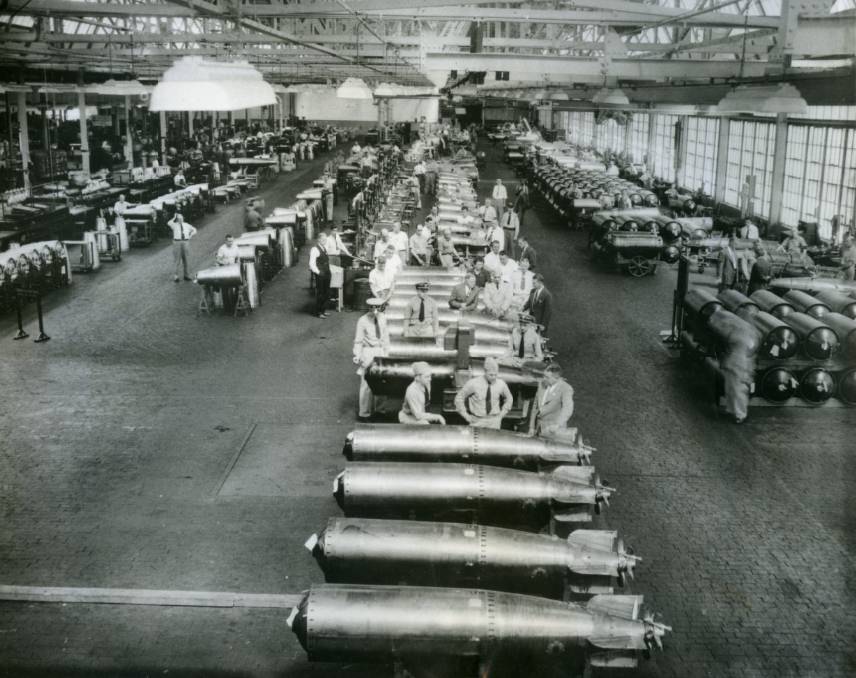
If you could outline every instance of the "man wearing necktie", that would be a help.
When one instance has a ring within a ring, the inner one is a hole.
[[[530,263],[528,258],[523,257],[518,264],[518,268],[514,273],[512,277],[512,285],[513,307],[521,311],[529,297],[533,286],[534,275],[530,268]]]
[[[505,249],[513,259],[515,248],[515,243],[519,234],[519,217],[515,211],[508,209],[503,214],[500,223],[504,232]]]
[[[366,371],[375,357],[385,355],[389,348],[390,341],[386,317],[384,313],[385,300],[377,298],[370,298],[366,302],[370,310],[358,319],[353,346],[353,362],[358,366],[357,373],[361,378],[358,397],[358,415],[360,419],[368,419],[374,411],[374,398],[370,388],[365,379]]]
[[[478,307],[480,289],[476,283],[476,275],[472,272],[468,272],[464,282],[457,285],[452,288],[449,301],[449,307],[456,310],[469,311],[475,311]]]
[[[576,428],[567,427],[567,423],[574,411],[573,389],[569,383],[562,378],[562,367],[556,363],[552,363],[545,368],[544,377],[539,385],[533,405],[530,432],[543,437],[558,438],[565,440],[574,440],[576,436]]]
[[[168,224],[173,233],[173,254],[175,266],[174,275],[174,282],[179,283],[179,271],[183,269],[183,278],[187,281],[191,280],[188,274],[187,263],[187,246],[190,239],[196,234],[197,230],[191,225],[184,222],[182,214],[177,212]]]
[[[430,404],[431,370],[429,363],[420,361],[412,364],[414,379],[407,388],[403,404],[398,416],[400,424],[408,424],[427,425],[434,423],[445,425],[444,416],[426,411]]]
[[[537,264],[537,253],[529,244],[525,237],[519,236],[517,240],[519,250],[519,259],[521,260],[524,258],[528,259],[530,269],[534,270]]]
[[[455,408],[459,415],[471,426],[495,429],[500,429],[502,420],[509,412],[513,404],[513,397],[505,381],[499,378],[499,365],[495,358],[489,357],[484,360],[484,374],[469,379],[458,392],[455,398]]]
[[[319,230],[315,244],[310,251],[309,268],[315,276],[315,313],[319,318],[326,319],[328,315],[326,310],[330,294],[331,270],[326,247],[327,233]]]
[[[435,300],[427,295],[431,285],[428,281],[417,283],[416,287],[417,295],[408,304],[405,310],[403,334],[404,338],[429,339],[440,339],[438,306]]]
[[[511,357],[520,360],[532,360],[539,361],[543,359],[543,353],[541,345],[541,339],[534,325],[533,318],[527,314],[520,313],[512,329],[509,339],[509,350]]]
[[[544,285],[543,276],[536,273],[533,278],[533,288],[528,299],[524,305],[523,310],[527,312],[535,318],[535,321],[541,328],[542,335],[546,337],[549,324],[552,314],[552,295]]]

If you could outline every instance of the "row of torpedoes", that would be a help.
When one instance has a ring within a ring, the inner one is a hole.
[[[291,612],[288,622],[311,661],[392,661],[410,668],[403,675],[502,675],[489,667],[503,656],[526,657],[566,665],[581,661],[584,667],[633,667],[655,647],[662,648],[662,637],[672,629],[642,610],[643,596],[614,594],[615,586],[624,587],[640,560],[613,531],[576,529],[600,513],[615,490],[600,481],[589,461],[594,450],[579,437],[566,442],[503,431],[460,426],[415,426],[370,423],[348,434],[343,452],[349,463],[334,481],[334,496],[346,517],[330,519],[324,531],[305,542],[322,569],[327,583],[313,586]],[[428,665],[456,661],[455,670],[425,670]]]

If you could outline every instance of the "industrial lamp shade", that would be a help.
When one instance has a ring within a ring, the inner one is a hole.
[[[149,106],[150,111],[231,111],[276,104],[276,95],[271,85],[265,82],[260,72],[245,61],[233,62],[222,62],[206,61],[199,57],[183,57],[175,62],[164,74],[152,93]]]
[[[554,90],[549,93],[549,100],[556,101],[568,101],[569,97],[567,93],[561,90]]]
[[[738,86],[729,92],[719,103],[716,109],[718,113],[762,113],[775,114],[779,113],[792,114],[802,114],[808,112],[808,104],[795,86],[785,83],[769,85],[744,85]]]
[[[87,87],[86,91],[101,95],[124,96],[136,96],[147,95],[149,92],[149,88],[142,84],[138,80],[120,81],[110,79],[102,83]]]
[[[602,88],[596,92],[591,101],[596,104],[615,105],[629,105],[629,99],[621,89]]]
[[[336,97],[350,99],[372,99],[373,95],[372,91],[362,79],[358,78],[347,78],[336,90]]]

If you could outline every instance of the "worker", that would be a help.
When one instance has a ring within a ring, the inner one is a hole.
[[[525,237],[521,235],[517,240],[519,252],[518,253],[518,263],[522,261],[524,258],[528,260],[530,270],[535,270],[537,263],[537,251],[530,245]]]
[[[224,244],[219,247],[216,253],[215,258],[216,263],[221,266],[238,263],[240,256],[240,252],[232,234],[226,234]]]
[[[844,237],[842,242],[840,272],[843,279],[847,281],[853,281],[856,276],[856,242],[849,234]]]
[[[421,361],[412,363],[414,378],[406,390],[403,404],[398,416],[399,422],[405,424],[428,425],[434,423],[445,425],[445,420],[442,415],[431,413],[427,410],[430,403],[430,392],[432,372],[430,365],[426,362]]]
[[[430,282],[424,281],[416,284],[416,296],[409,301],[404,312],[404,318],[403,337],[410,339],[440,339],[439,318],[439,311],[436,301],[427,294],[430,289]]]
[[[528,183],[525,179],[517,187],[515,194],[514,210],[518,215],[520,224],[522,225],[524,221],[524,216],[526,211],[530,206],[530,193]]]
[[[394,245],[391,242],[384,253],[384,256],[387,261],[387,269],[390,274],[394,279],[403,268],[404,264],[397,252]]]
[[[474,261],[472,271],[476,278],[476,284],[481,290],[490,281],[491,275],[490,271],[484,266],[484,258],[478,256]]]
[[[177,188],[186,188],[187,182],[184,173],[183,169],[178,169],[174,177],[174,186]]]
[[[385,255],[387,247],[390,245],[389,232],[387,229],[382,228],[378,239],[375,243],[373,253],[373,259],[377,259]]]
[[[718,327],[724,334],[723,338],[726,349],[719,357],[719,370],[723,379],[725,411],[730,415],[735,423],[739,424],[746,420],[748,412],[748,403],[755,376],[755,356],[759,343],[759,334],[753,326],[718,307],[709,318],[710,325]]]
[[[729,237],[727,245],[720,250],[719,259],[719,278],[718,287],[720,292],[726,289],[733,289],[744,290],[749,278],[746,258],[737,250],[736,243],[736,238],[733,233]]]
[[[498,214],[491,198],[489,198],[484,201],[482,216],[482,220],[486,228],[490,231],[491,227],[498,226]]]
[[[179,283],[179,270],[183,268],[183,279],[187,281],[191,280],[188,274],[187,265],[187,259],[188,245],[191,238],[197,233],[197,229],[185,222],[181,213],[177,212],[171,220],[167,224],[173,232],[173,256],[175,265],[174,274],[174,282]]]
[[[430,266],[430,260],[428,257],[427,249],[429,242],[430,233],[423,225],[419,224],[409,239],[410,264],[417,266]]]
[[[470,426],[495,429],[501,429],[502,420],[509,412],[513,404],[513,398],[507,385],[499,376],[499,366],[497,360],[491,356],[484,360],[484,374],[470,378],[458,392],[454,401],[456,411]]]
[[[516,212],[512,208],[505,211],[500,220],[500,224],[502,227],[504,237],[505,249],[512,258],[514,255],[514,244],[518,237],[519,233],[519,218]]]
[[[620,194],[616,207],[621,210],[627,210],[632,209],[633,205],[629,192],[627,190],[623,190]]]
[[[335,185],[335,181],[329,172],[325,172],[322,178],[322,203],[324,206],[324,216],[326,223],[331,224],[334,220]]]
[[[511,316],[513,299],[510,285],[502,281],[501,273],[493,272],[491,280],[485,287],[482,294],[482,298],[485,306],[485,313],[490,316],[499,319],[506,319]]]
[[[326,311],[329,300],[330,292],[331,272],[329,258],[326,248],[327,234],[323,231],[319,231],[314,246],[310,249],[309,262],[309,267],[315,281],[315,313],[318,318],[325,319],[329,317]]]
[[[450,294],[449,305],[451,309],[466,311],[473,311],[477,310],[481,289],[477,286],[475,273],[471,271],[467,273],[463,283],[458,284],[453,287]]]
[[[332,224],[326,240],[325,246],[332,263],[337,266],[350,265],[352,255],[346,245],[342,240],[339,226]],[[347,265],[342,263],[342,256],[349,257]]]
[[[392,292],[394,281],[394,277],[387,269],[387,261],[385,257],[379,257],[376,261],[375,268],[369,273],[369,282],[373,297],[387,301]]]
[[[615,177],[619,176],[619,170],[617,166],[614,162],[610,161],[610,162],[606,170],[606,175]]]
[[[740,238],[742,239],[755,241],[760,240],[760,235],[759,230],[752,220],[747,218],[744,223],[739,232]]]
[[[539,436],[572,440],[576,439],[576,428],[569,428],[567,424],[574,411],[573,389],[569,383],[563,379],[561,366],[555,362],[545,368],[543,378],[538,387],[532,409],[530,432]]]
[[[113,232],[119,236],[119,243],[120,251],[126,251],[129,247],[129,243],[126,223],[124,217],[125,212],[133,206],[125,200],[125,194],[120,194],[119,199],[114,203],[113,210],[115,217],[113,227]]]
[[[514,317],[512,329],[509,337],[508,356],[514,359],[525,360],[543,360],[543,355],[541,338],[534,323],[534,318],[528,314],[520,313]]]
[[[502,251],[499,253],[500,273],[502,281],[510,286],[512,285],[513,278],[519,267],[516,261],[515,261],[509,257],[507,251]]]
[[[394,247],[402,263],[407,261],[408,238],[406,233],[402,231],[402,226],[400,221],[394,222],[392,231],[389,235],[389,241]]]
[[[513,305],[516,309],[521,310],[529,298],[533,286],[534,274],[530,269],[529,259],[523,256],[518,263],[518,268],[511,277],[511,284],[513,301]]]
[[[484,267],[490,274],[502,272],[502,265],[500,259],[500,253],[502,249],[500,241],[496,240],[490,240],[490,251],[484,256]]]
[[[786,236],[778,248],[780,251],[784,251],[794,256],[798,256],[808,247],[805,240],[796,228],[791,228]]]
[[[456,249],[452,240],[451,234],[451,230],[445,229],[442,234],[437,243],[438,255],[441,266],[448,268],[452,268],[462,260]]]
[[[254,198],[249,198],[246,203],[246,209],[244,223],[244,227],[246,231],[257,231],[263,226],[263,220],[260,211],[259,202]]]
[[[387,321],[385,315],[385,299],[373,298],[367,299],[368,312],[361,316],[357,322],[353,347],[353,362],[358,366],[357,373],[361,378],[358,396],[358,418],[364,421],[371,417],[374,410],[374,398],[371,390],[365,378],[366,371],[374,359],[387,353],[390,343]]]
[[[530,313],[534,318],[536,323],[539,325],[542,336],[546,336],[551,318],[552,314],[552,293],[545,287],[543,275],[539,273],[535,273],[533,279],[533,286],[529,298],[524,305],[522,310]]]
[[[497,213],[497,221],[501,222],[505,210],[506,202],[508,198],[507,190],[501,178],[497,178],[492,191],[492,201]]]
[[[458,223],[462,225],[466,225],[473,224],[476,220],[474,216],[470,214],[468,207],[464,204],[461,208],[461,215],[457,219]]]
[[[485,220],[483,222],[486,232],[486,241],[492,244],[495,241],[499,243],[499,250],[504,250],[506,242],[505,239],[505,234],[503,228],[498,223]]]
[[[755,259],[749,275],[748,290],[749,295],[760,289],[767,289],[772,278],[772,259],[763,244],[760,240],[756,240],[753,245],[753,250],[755,255]]]

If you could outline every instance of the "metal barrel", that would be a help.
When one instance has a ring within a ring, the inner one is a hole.
[[[358,427],[348,435],[342,452],[349,461],[377,461],[464,462],[531,470],[544,469],[559,465],[589,464],[593,448],[584,444],[579,436],[575,442],[564,442],[507,431],[464,426],[427,427],[390,424],[371,424]]]
[[[807,357],[819,360],[826,360],[837,350],[839,343],[838,338],[834,330],[828,325],[814,317],[801,312],[795,312],[788,315],[784,320],[788,325],[794,329],[799,337],[803,352]]]
[[[714,293],[706,289],[698,287],[692,287],[686,293],[683,304],[685,309],[689,311],[701,320],[706,321],[718,308],[722,308],[722,302],[718,299]]]
[[[235,239],[235,243],[239,246],[251,245],[259,247],[269,248],[273,246],[274,240],[272,236],[272,230],[261,231],[245,233]]]
[[[757,290],[749,297],[761,310],[769,313],[779,318],[783,318],[790,313],[796,310],[791,304],[769,290]]]
[[[759,391],[764,398],[772,402],[783,402],[796,395],[799,384],[791,371],[783,367],[773,367],[764,372],[759,381]]]
[[[831,398],[835,390],[835,383],[831,374],[823,368],[815,367],[808,370],[804,373],[800,379],[799,394],[807,401],[817,404],[822,404]]]
[[[753,312],[759,309],[758,305],[752,300],[737,290],[731,289],[727,289],[718,293],[717,297],[722,303],[725,308],[733,313],[737,313],[742,310]]]
[[[565,540],[548,535],[488,526],[451,523],[359,518],[331,518],[322,532],[309,538],[306,543],[328,582],[378,584],[398,583],[413,586],[466,586],[561,598],[567,590],[585,594],[612,593],[616,582],[622,585],[628,573],[632,578],[637,558],[628,554],[616,531],[576,530]]]
[[[831,290],[822,290],[815,295],[817,301],[824,304],[832,311],[848,317],[852,319],[856,319],[856,298]]]
[[[784,299],[794,306],[796,310],[802,312],[819,319],[832,310],[825,303],[811,295],[801,290],[789,290],[783,296]]]
[[[386,395],[403,397],[407,387],[413,379],[412,362],[420,358],[409,359],[388,357],[374,359],[367,369],[365,377],[373,393],[377,395]],[[511,387],[522,387],[525,394],[534,395],[544,371],[535,368],[500,364],[499,377]],[[455,360],[445,358],[441,360],[429,360],[432,368],[432,389],[452,386],[456,369]],[[483,360],[471,360],[469,371],[473,376],[484,375]]]
[[[600,484],[592,466],[561,466],[549,472],[535,472],[473,464],[404,462],[350,462],[337,478],[334,487],[334,498],[347,516],[419,519],[479,520],[488,524],[513,527],[520,526],[543,528],[551,519],[560,522],[585,522],[591,520],[591,510],[600,511],[601,503],[607,503],[612,490]]]
[[[642,596],[595,596],[585,603],[571,603],[512,593],[460,588],[377,586],[354,584],[323,584],[312,586],[303,599],[291,612],[288,621],[310,661],[354,660],[389,661],[390,657],[417,661],[422,667],[440,657],[459,657],[489,659],[499,652],[539,656],[558,655],[555,660],[566,663],[569,655],[579,657],[585,646],[591,646],[603,666],[622,658],[620,666],[631,666],[654,645],[662,646],[661,639],[670,628],[647,617],[639,619],[643,602]],[[436,675],[467,675],[454,671]]]
[[[502,320],[477,312],[462,311],[445,307],[441,303],[438,314],[441,325],[450,325],[458,323],[464,323],[478,327],[484,327],[497,331],[510,332],[513,325],[512,321]],[[403,321],[405,313],[403,304],[386,308],[385,315],[389,321]]]
[[[609,241],[614,248],[632,248],[637,247],[655,248],[660,249],[663,245],[663,241],[659,235],[647,233],[617,232],[612,232],[608,235]]]
[[[750,307],[744,306],[739,315],[743,319],[750,323],[760,332],[761,338],[758,350],[760,356],[772,359],[786,359],[795,355],[799,347],[799,340],[795,331],[783,321],[769,313],[758,310],[754,305]]]
[[[839,313],[827,313],[823,319],[823,323],[831,328],[835,333],[838,338],[843,352],[847,360],[852,362],[856,362],[856,321],[846,316]]]
[[[770,285],[775,288],[782,289],[800,290],[808,292],[819,292],[823,290],[836,291],[856,297],[856,282],[827,278],[794,277],[788,278],[772,278]]]
[[[503,346],[508,350],[510,332],[506,330],[499,330],[483,326],[473,326],[475,342],[477,346],[498,344]],[[404,336],[404,327],[403,320],[392,319],[388,319],[388,327],[391,340],[394,341],[402,340]],[[441,320],[441,333],[448,323],[444,324]]]
[[[229,286],[240,285],[242,281],[241,264],[228,264],[230,265],[212,267],[198,271],[196,275],[196,282],[200,284],[215,286]]]
[[[856,368],[849,368],[838,375],[838,396],[840,400],[850,405],[856,405]]]
[[[440,361],[447,360],[454,361],[458,354],[457,350],[451,349],[446,349],[428,341],[409,341],[405,340],[397,341],[392,337],[386,354],[391,358],[406,358],[416,361]],[[507,344],[475,344],[470,347],[469,352],[471,356],[475,358],[500,357],[505,356],[508,351]]]

